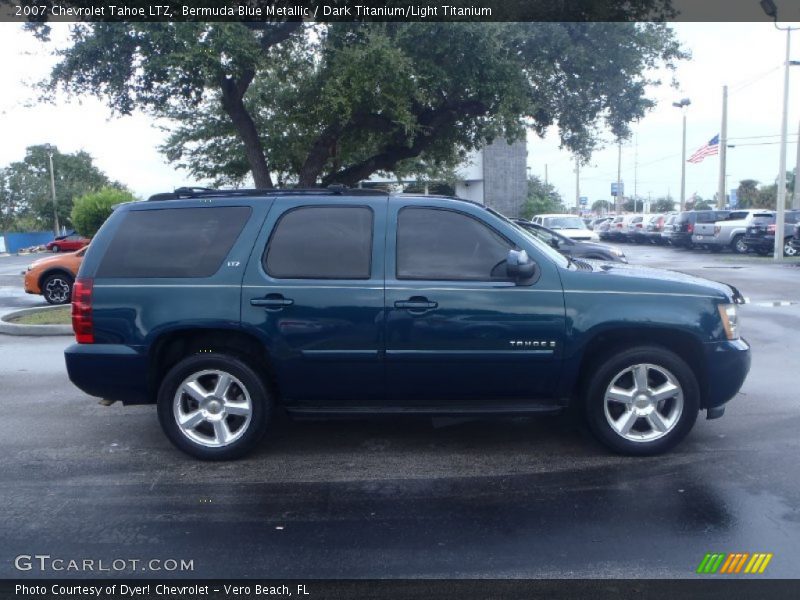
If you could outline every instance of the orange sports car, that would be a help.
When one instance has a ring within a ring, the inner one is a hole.
[[[42,295],[49,304],[65,304],[71,301],[72,286],[87,247],[77,250],[79,251],[51,256],[34,261],[23,273],[24,277],[24,288],[27,293]]]

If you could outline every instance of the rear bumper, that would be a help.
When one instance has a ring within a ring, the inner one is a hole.
[[[774,236],[752,236],[750,237],[744,237],[744,243],[749,247],[747,248],[756,251],[773,251],[775,240]]]
[[[728,244],[722,241],[721,239],[711,235],[692,235],[691,238],[692,243],[699,245],[710,246],[724,246]]]
[[[737,394],[745,380],[749,371],[751,362],[750,346],[744,339],[706,344],[704,349],[707,367],[707,388],[704,396],[702,408],[714,408],[722,406],[730,400]]]
[[[692,235],[687,232],[673,232],[667,237],[673,245],[677,245],[679,246],[684,245],[689,246],[692,242]]]
[[[65,351],[65,359],[69,377],[73,384],[89,395],[122,402],[126,404],[142,404],[155,402],[148,390],[148,361],[146,355],[129,346],[110,344],[72,344]]]

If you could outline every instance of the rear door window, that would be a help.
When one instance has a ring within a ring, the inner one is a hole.
[[[132,278],[200,278],[209,277],[218,271],[249,218],[251,207],[218,207],[159,209],[129,211],[122,220],[98,268],[97,277]]]
[[[263,262],[265,271],[272,277],[278,279],[369,279],[371,268],[373,221],[373,213],[370,208],[361,206],[305,206],[289,210],[280,217],[271,236]]]

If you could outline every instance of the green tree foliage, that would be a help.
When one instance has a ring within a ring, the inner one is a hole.
[[[665,197],[661,197],[653,201],[652,200],[650,211],[654,213],[667,213],[675,211],[675,203],[674,199],[670,195]]]
[[[598,200],[592,203],[591,209],[593,213],[600,214],[610,212],[614,207],[612,203],[606,200]]]
[[[756,206],[758,195],[758,180],[746,179],[741,181],[737,190],[737,203],[740,208],[750,208]]]
[[[641,21],[669,13],[669,0],[636,0],[620,11],[618,1],[582,0],[539,9],[563,17],[564,22],[536,23],[303,23],[299,21],[251,23],[81,23],[73,29],[71,45],[61,52],[47,87],[100,96],[118,113],[126,114],[140,108],[172,121],[172,134],[164,149],[169,159],[188,168],[194,175],[237,184],[251,173],[258,187],[271,187],[275,182],[305,185],[340,183],[351,185],[377,172],[393,172],[422,164],[427,172],[447,169],[472,150],[498,138],[520,139],[530,127],[542,136],[548,127],[558,124],[562,145],[585,159],[599,143],[604,126],[621,139],[629,134],[628,123],[642,117],[654,104],[646,95],[654,69],[686,57],[667,24]],[[615,15],[616,22],[567,22],[584,20],[593,11]],[[36,29],[44,39],[47,29]]]
[[[565,211],[561,196],[552,184],[546,183],[537,176],[531,176],[528,180],[528,191],[526,200],[521,211],[521,217],[525,219],[530,219],[537,214],[552,213],[560,213]]]
[[[0,229],[10,230],[53,229],[53,208],[48,153],[52,151],[58,214],[60,224],[68,226],[74,198],[109,185],[120,185],[114,183],[94,165],[92,157],[84,151],[67,154],[59,152],[57,148],[43,145],[28,146],[23,160],[12,163],[0,170]]]
[[[77,232],[87,237],[93,237],[100,227],[111,214],[115,205],[137,200],[129,191],[113,187],[106,187],[95,192],[84,195],[75,200],[72,208],[71,219],[74,227]]]

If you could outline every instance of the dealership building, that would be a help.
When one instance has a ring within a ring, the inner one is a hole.
[[[505,140],[501,139],[469,154],[465,161],[454,170],[457,177],[455,185],[455,194],[459,197],[484,204],[509,217],[519,216],[527,195],[527,147],[524,139],[510,144]],[[362,185],[413,185],[418,182],[411,179],[398,181],[397,179],[382,177],[375,175]]]

